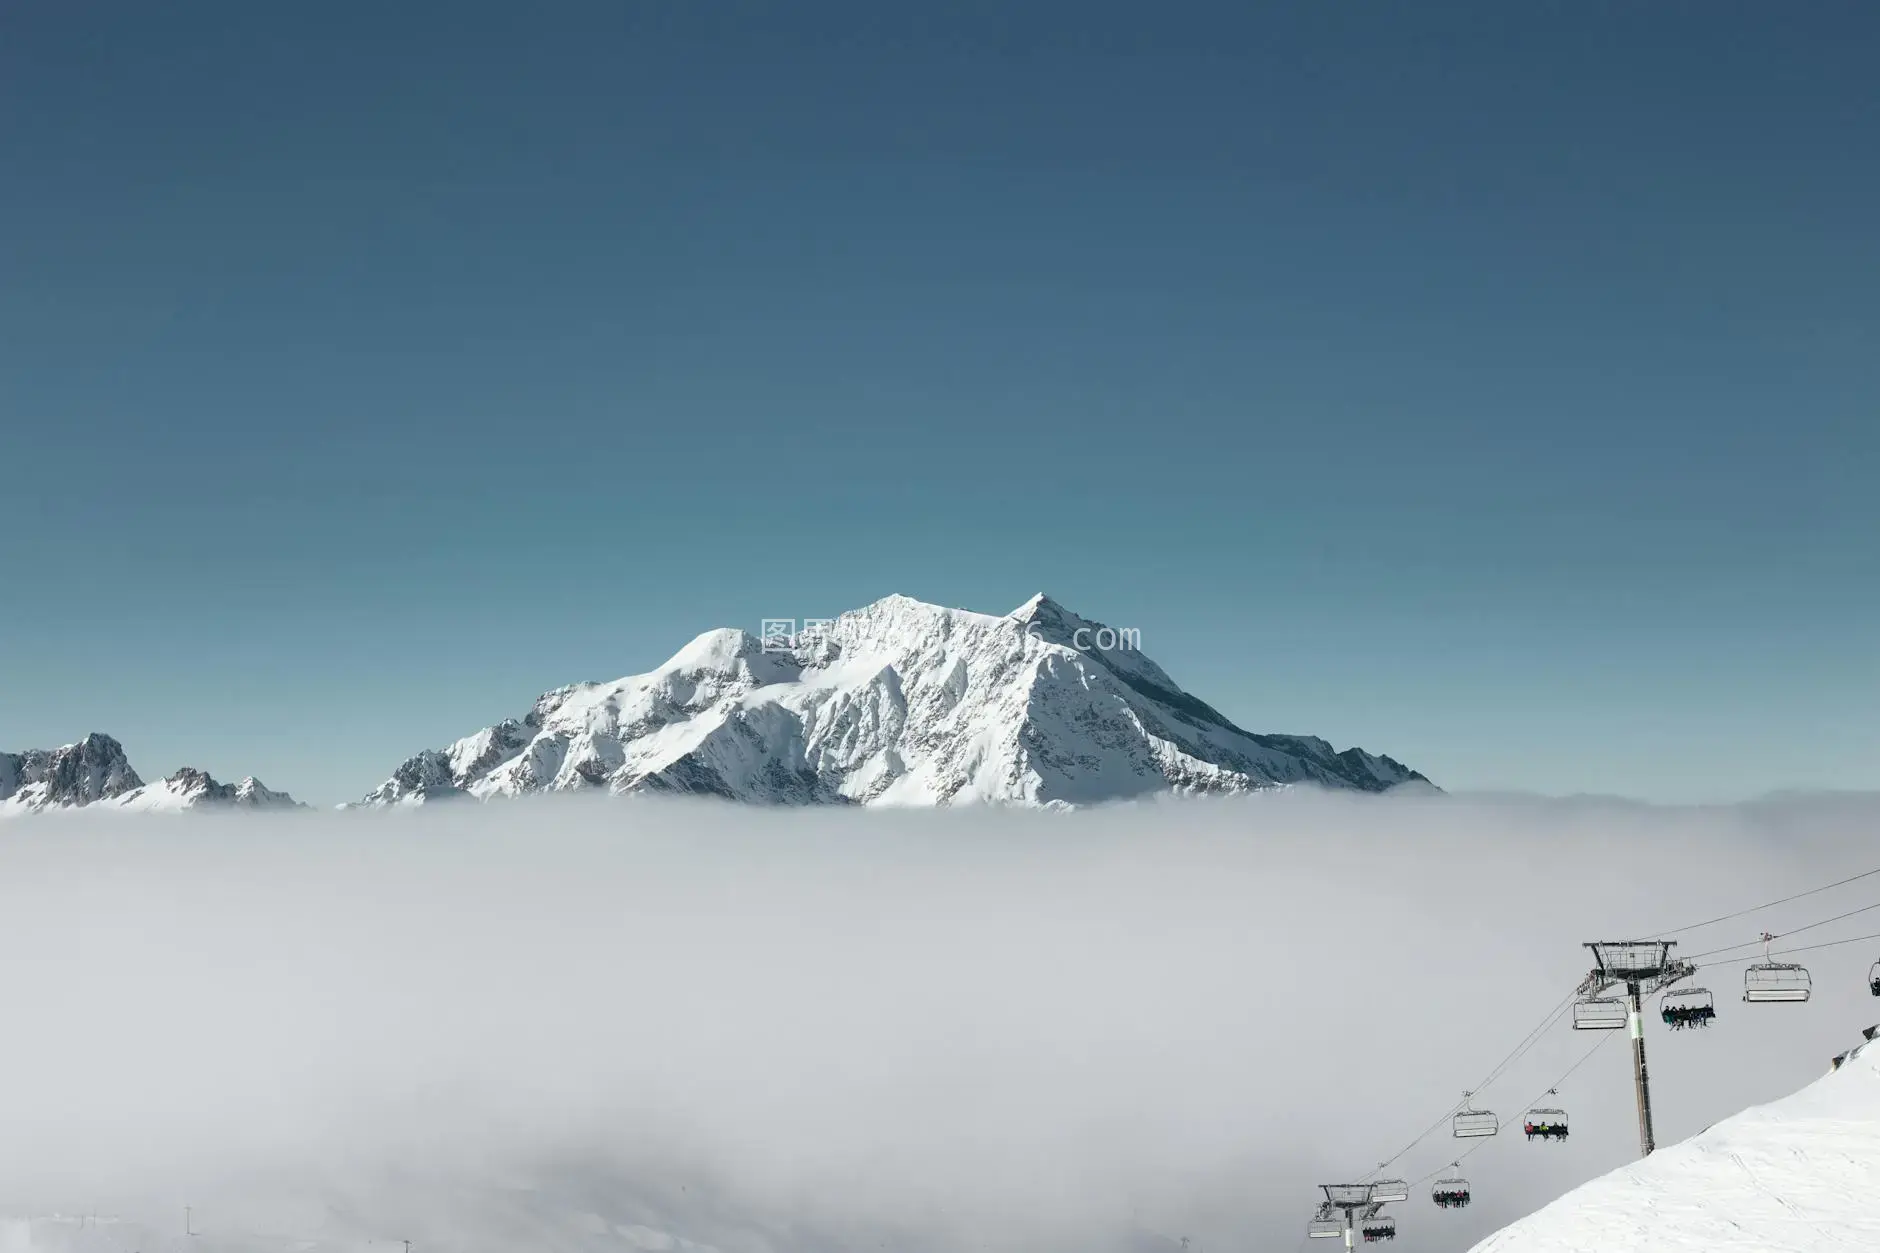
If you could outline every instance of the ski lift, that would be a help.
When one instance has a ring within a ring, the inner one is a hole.
[[[1626,1026],[1629,1020],[1629,1007],[1623,999],[1590,997],[1576,1001],[1573,1007],[1572,1025],[1575,1030],[1613,1030]]]
[[[1308,1222],[1308,1238],[1342,1238],[1346,1229],[1342,1217],[1335,1217],[1336,1212],[1333,1206],[1328,1202],[1321,1205],[1314,1218]]]
[[[1793,963],[1779,963],[1769,960],[1769,944],[1776,936],[1763,932],[1764,961],[1748,966],[1745,971],[1743,999],[1747,1002],[1805,1002],[1811,997],[1812,981],[1806,967]]]
[[[1466,1178],[1457,1175],[1450,1177],[1438,1179],[1432,1189],[1432,1200],[1439,1208],[1450,1209],[1464,1207],[1470,1203],[1471,1195],[1470,1186]],[[1452,1163],[1451,1171],[1459,1171],[1459,1163]]]
[[[1875,996],[1880,997],[1880,962],[1876,962],[1869,972],[1869,983],[1871,992]]]
[[[1359,1230],[1364,1241],[1370,1243],[1382,1240],[1394,1240],[1396,1232],[1396,1223],[1393,1217],[1381,1215],[1361,1220]]]
[[[1538,1107],[1528,1110],[1524,1120],[1524,1131],[1528,1140],[1541,1139],[1566,1140],[1568,1133],[1568,1118],[1565,1110]],[[1558,1095],[1551,1088],[1548,1095]]]
[[[1660,1000],[1661,1019],[1673,1030],[1680,1030],[1686,1027],[1707,1027],[1715,1016],[1714,997],[1708,990],[1701,988],[1670,989]]]
[[[1400,1179],[1379,1180],[1370,1185],[1370,1199],[1377,1203],[1387,1203],[1407,1201],[1409,1197],[1408,1183]]]
[[[1456,1138],[1476,1138],[1492,1136],[1499,1132],[1499,1120],[1491,1111],[1473,1109],[1469,1104],[1473,1094],[1465,1091],[1462,1110],[1453,1117],[1453,1133]]]

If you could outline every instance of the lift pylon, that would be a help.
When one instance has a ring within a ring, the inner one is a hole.
[[[1694,965],[1669,955],[1675,941],[1636,940],[1584,943],[1594,956],[1596,964],[1576,993],[1583,1000],[1597,997],[1608,988],[1623,985],[1627,991],[1628,1024],[1633,1046],[1635,1092],[1639,1117],[1641,1156],[1649,1155],[1655,1150],[1642,1019],[1642,997],[1669,986],[1696,973]]]
[[[1386,1180],[1373,1183],[1320,1184],[1326,1198],[1308,1225],[1308,1237],[1318,1238],[1342,1236],[1347,1250],[1354,1248],[1354,1237],[1362,1221],[1369,1221],[1378,1235],[1368,1235],[1367,1239],[1394,1239],[1395,1222],[1381,1215],[1382,1206],[1390,1201],[1408,1198],[1407,1185],[1398,1180]]]

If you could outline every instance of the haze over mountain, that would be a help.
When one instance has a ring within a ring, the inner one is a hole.
[[[650,672],[603,683],[577,683],[545,693],[528,712],[406,760],[362,804],[409,804],[465,795],[483,798],[586,789],[701,794],[751,802],[934,805],[974,802],[1076,806],[1154,793],[1240,793],[1299,783],[1371,792],[1429,780],[1390,757],[1351,748],[1341,752],[1315,736],[1252,734],[1184,690],[1136,647],[1132,636],[1070,612],[1040,593],[1006,616],[987,615],[891,595],[799,635],[763,640],[736,628],[707,631]]]

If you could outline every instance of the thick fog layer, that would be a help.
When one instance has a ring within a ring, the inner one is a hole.
[[[755,811],[700,804],[553,801],[260,819],[59,817],[0,828],[0,1110],[0,1249],[354,1248],[413,1249],[1048,1250],[1149,1249],[1186,1235],[1203,1251],[1301,1246],[1319,1183],[1363,1175],[1430,1125],[1510,1053],[1587,971],[1583,941],[1655,933],[1880,866],[1880,799],[1802,799],[1731,808],[1659,809],[1609,803],[1291,795],[1218,803],[1160,803],[1080,813]],[[1525,1143],[1512,1127],[1464,1162],[1476,1203],[1456,1214],[1432,1206],[1426,1181],[1397,1212],[1403,1253],[1454,1249],[1638,1153],[1627,1043],[1558,1024],[1476,1099],[1505,1116],[1534,1101],[1592,1045],[1606,1042],[1543,1102],[1571,1112],[1568,1144]],[[1740,964],[1701,971],[1720,1014],[1710,1031],[1648,1031],[1661,1144],[1811,1081],[1880,1014],[1865,984],[1878,941],[1807,953],[1818,996],[1803,1006],[1743,1005]],[[1694,954],[1880,902],[1878,876],[1683,937]],[[1437,1133],[1387,1172],[1420,1181],[1472,1145]],[[1880,932],[1879,907],[1776,946]]]

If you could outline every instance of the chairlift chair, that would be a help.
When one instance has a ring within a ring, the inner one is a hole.
[[[1491,1111],[1474,1109],[1470,1104],[1472,1093],[1465,1092],[1462,1110],[1454,1116],[1452,1121],[1453,1133],[1456,1138],[1478,1138],[1496,1135],[1499,1130],[1499,1120]]]
[[[1399,1178],[1373,1182],[1370,1186],[1370,1199],[1378,1204],[1407,1201],[1410,1195],[1408,1184]]]
[[[1449,1209],[1467,1206],[1471,1198],[1470,1186],[1466,1178],[1457,1175],[1450,1177],[1438,1179],[1432,1188],[1432,1201],[1441,1208]],[[1459,1163],[1452,1163],[1452,1171],[1459,1169]]]
[[[1871,992],[1875,996],[1880,997],[1880,962],[1876,962],[1869,972],[1869,984]]]
[[[1524,1132],[1530,1141],[1537,1138],[1564,1141],[1568,1134],[1568,1115],[1562,1109],[1537,1107],[1528,1110],[1524,1120]],[[1549,1095],[1557,1095],[1550,1088]]]
[[[1629,1020],[1629,1007],[1623,999],[1590,997],[1575,1002],[1572,1015],[1572,1027],[1577,1030],[1614,1030],[1626,1026]]]
[[[1764,961],[1748,966],[1745,971],[1743,1000],[1747,1002],[1805,1002],[1811,997],[1812,981],[1807,968],[1795,963],[1780,963],[1769,960],[1769,944],[1776,937],[1765,932],[1762,937],[1764,948]]]
[[[1337,1212],[1329,1202],[1320,1206],[1314,1218],[1308,1222],[1308,1238],[1343,1238],[1345,1228],[1342,1216],[1336,1216]]]
[[[1396,1232],[1395,1218],[1386,1216],[1379,1216],[1369,1219],[1363,1220],[1360,1226],[1360,1233],[1364,1241],[1368,1243],[1384,1240],[1394,1240]]]
[[[1686,1027],[1707,1027],[1715,1017],[1714,996],[1707,990],[1700,987],[1668,990],[1660,1000],[1661,1019],[1673,1030],[1680,1030]]]

